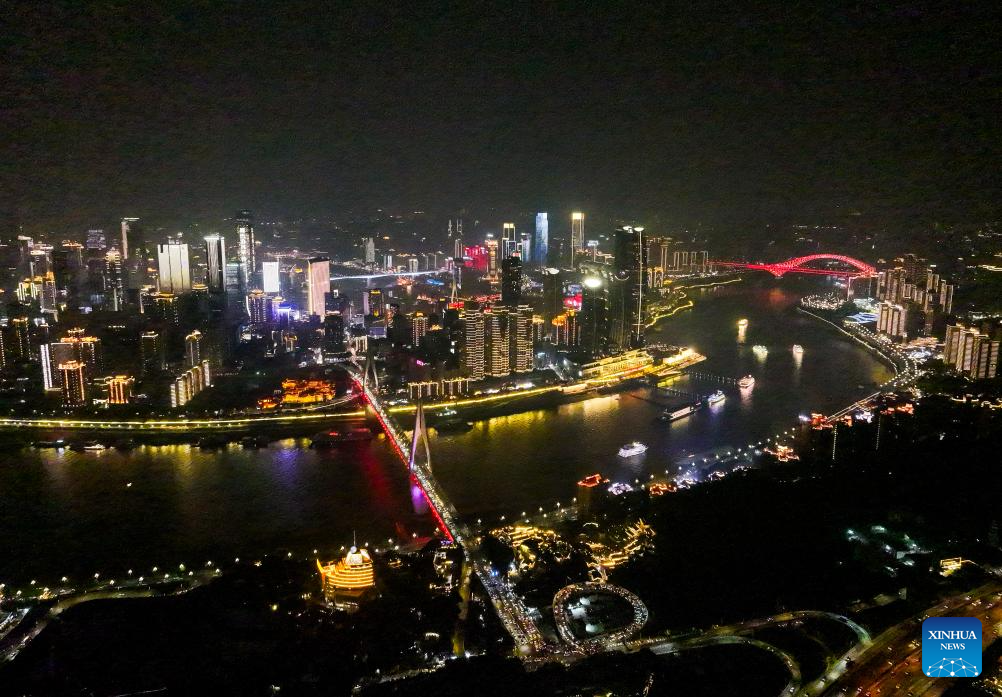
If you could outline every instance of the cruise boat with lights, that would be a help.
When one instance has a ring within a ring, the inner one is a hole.
[[[647,446],[639,442],[635,441],[622,446],[618,453],[619,457],[628,458],[643,454],[647,451]]]
[[[713,406],[721,403],[725,401],[726,396],[722,390],[718,390],[707,398],[708,405]]]
[[[739,379],[738,383],[739,387],[744,388],[751,388],[755,383],[755,377],[751,375],[747,375]]]
[[[737,326],[741,328],[745,328],[747,327],[749,323],[748,319],[743,318],[738,321]]]
[[[792,347],[792,352],[796,355],[802,355],[804,351],[804,350],[802,346],[798,344],[794,344]]]
[[[753,345],[753,352],[759,357],[764,357],[768,355],[768,350],[766,346],[762,345]]]
[[[673,410],[664,410],[659,418],[662,421],[669,422],[684,418],[696,412],[700,408],[700,404],[697,403]]]

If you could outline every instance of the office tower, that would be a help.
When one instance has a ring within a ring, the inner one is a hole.
[[[484,242],[487,249],[488,264],[487,262],[487,273],[492,279],[497,277],[498,271],[498,241],[495,239],[489,238]]]
[[[554,340],[557,345],[572,349],[577,348],[580,344],[580,324],[579,320],[580,314],[572,309],[553,318],[552,322],[555,332]]]
[[[57,289],[69,299],[75,299],[83,289],[85,270],[83,251],[83,246],[74,242],[64,241],[57,250],[53,251],[53,268]]]
[[[584,214],[581,212],[573,212],[571,215],[571,235],[570,244],[571,264],[575,262],[580,251],[585,248],[584,227]]]
[[[308,260],[307,265],[307,307],[309,315],[322,317],[326,310],[326,295],[330,290],[330,260],[322,256]]]
[[[237,260],[240,265],[240,278],[241,288],[245,290],[252,286],[252,280],[256,269],[255,262],[256,251],[255,246],[253,215],[250,210],[242,210],[237,213],[235,220],[237,239]]]
[[[52,363],[50,344],[43,343],[39,347],[43,381],[43,390],[51,390],[59,387],[53,368],[56,364]]]
[[[542,272],[543,294],[542,314],[545,320],[549,321],[563,312],[564,289],[563,284],[563,276],[560,270],[555,268],[544,268]]]
[[[486,373],[485,358],[485,314],[479,309],[474,308],[465,310],[464,319],[464,337],[463,364],[466,376],[472,380],[480,380],[484,378]]]
[[[83,406],[86,402],[85,366],[75,360],[57,365],[61,378],[62,402],[63,406],[70,407]]]
[[[266,261],[261,264],[262,270],[262,288],[265,293],[276,294],[281,292],[280,271],[280,261]]]
[[[498,305],[488,308],[484,312],[485,324],[484,328],[485,368],[486,375],[494,377],[506,376],[511,373],[511,359],[510,336],[511,324],[508,307]]]
[[[502,226],[502,232],[500,253],[503,259],[518,253],[518,240],[516,233],[515,224],[510,222],[505,222]]]
[[[453,255],[455,259],[461,259],[465,257],[465,251],[462,239],[456,238],[454,241],[454,246]]]
[[[141,370],[142,375],[147,376],[161,372],[166,368],[164,345],[161,335],[155,331],[148,331],[140,334],[140,348]]]
[[[53,270],[51,253],[53,248],[47,245],[35,244],[28,254],[28,275],[33,277],[38,276],[43,276]]]
[[[522,292],[522,266],[521,261],[517,256],[512,256],[505,259],[502,263],[501,286],[501,303],[512,308],[521,302]]]
[[[130,237],[133,227],[139,220],[139,218],[131,218],[127,217],[121,219],[120,228],[120,252],[123,260],[128,260],[130,253]]]
[[[55,315],[57,312],[57,293],[55,277],[52,271],[48,271],[41,279],[39,290],[39,305],[41,313],[51,314]]]
[[[407,259],[408,265],[408,272],[414,273],[419,271],[419,261],[417,257],[411,257]]]
[[[251,323],[260,324],[271,323],[276,321],[276,299],[260,290],[256,290],[247,295],[246,306],[248,316]]]
[[[635,226],[623,226],[616,231],[614,240],[615,250],[615,261],[613,266],[615,275],[609,319],[610,323],[610,343],[619,350],[642,347],[644,343],[643,299],[643,289],[645,281],[645,246],[643,242],[643,227]]]
[[[175,294],[185,293],[191,289],[191,285],[188,244],[175,241],[170,241],[166,244],[157,245],[158,257],[159,289],[163,292]]]
[[[118,375],[107,378],[106,384],[108,392],[108,404],[128,404],[131,400],[135,381],[133,377],[125,375]]]
[[[582,306],[580,316],[580,344],[583,349],[593,355],[601,355],[607,351],[609,340],[609,322],[608,315],[609,293],[609,286],[605,279],[595,275],[585,277],[582,282]]]
[[[185,337],[185,344],[186,364],[190,367],[200,364],[203,358],[204,349],[203,344],[204,339],[202,334],[197,330],[195,330]]]
[[[512,309],[509,314],[510,357],[509,362],[511,372],[518,373],[524,373],[531,372],[533,368],[533,342],[532,338],[533,322],[533,312],[531,306],[521,305]]]
[[[877,326],[878,332],[885,334],[894,338],[906,338],[907,307],[887,301],[880,303]]]
[[[533,244],[533,259],[538,266],[543,267],[547,264],[549,246],[548,225],[548,214],[545,212],[537,212],[535,219],[535,238]]]
[[[385,306],[383,293],[380,289],[376,288],[367,291],[365,298],[366,304],[364,315],[370,315],[374,318],[380,318],[384,316],[385,312]]]
[[[420,340],[428,332],[428,318],[423,312],[417,311],[411,317],[411,345],[415,347],[419,346]]]
[[[209,235],[204,238],[207,268],[206,284],[210,292],[219,294],[226,293],[226,266],[225,239],[219,235]]]
[[[104,260],[105,264],[105,302],[106,308],[117,312],[123,309],[125,301],[125,276],[120,252],[115,249],[111,249],[106,252]]]
[[[376,256],[375,245],[375,241],[373,237],[368,237],[364,239],[364,262],[367,264],[375,264]]]
[[[228,261],[225,266],[226,271],[224,281],[228,303],[231,299],[238,303],[243,294],[243,287],[241,265],[239,261]]]
[[[106,237],[103,229],[92,229],[87,231],[85,247],[89,250],[94,250],[103,252],[106,248]]]

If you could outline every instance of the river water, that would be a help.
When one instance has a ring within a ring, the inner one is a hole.
[[[0,459],[0,582],[22,587],[29,579],[56,586],[60,578],[109,577],[152,567],[197,566],[212,560],[214,567],[287,548],[301,554],[318,548],[328,556],[353,538],[374,547],[428,533],[434,526],[400,465],[381,436],[365,448],[317,451],[292,438],[255,451],[234,446],[215,452],[188,446],[144,447],[127,453],[26,450]],[[690,346],[708,357],[697,371],[733,378],[752,373],[757,381],[752,389],[685,377],[674,385],[679,390],[702,395],[722,388],[726,402],[667,425],[655,419],[663,408],[683,400],[647,389],[477,422],[470,432],[432,437],[433,469],[462,514],[495,517],[570,501],[577,479],[597,471],[618,482],[662,472],[683,456],[723,446],[743,446],[794,425],[800,413],[833,411],[868,393],[890,376],[889,368],[836,330],[795,311],[795,302],[806,287],[785,281],[738,284],[693,292],[696,309],[662,322],[649,340]],[[624,443],[635,440],[648,444],[647,454],[624,462],[615,455]],[[744,336],[739,338],[737,321],[750,320]],[[795,342],[805,349],[799,361],[790,349]],[[752,350],[755,344],[767,347],[768,355]]]

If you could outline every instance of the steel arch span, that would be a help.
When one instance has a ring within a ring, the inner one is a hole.
[[[767,271],[778,279],[788,273],[802,273],[820,275],[833,275],[851,278],[875,276],[877,272],[875,267],[862,261],[848,256],[836,254],[815,254],[788,259],[784,261],[769,264],[720,261],[712,261],[712,265],[736,268]],[[816,261],[836,261],[852,268],[853,270],[837,270],[822,268],[814,268],[806,265]]]

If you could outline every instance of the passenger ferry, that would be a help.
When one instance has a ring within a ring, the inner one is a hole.
[[[647,446],[639,442],[635,441],[622,446],[618,452],[619,457],[627,458],[643,454],[647,451]]]
[[[804,351],[804,350],[802,346],[798,344],[794,344],[792,347],[792,352],[796,355],[802,355]]]
[[[768,355],[768,350],[766,346],[762,345],[754,345],[753,348],[753,352],[759,357],[764,357]]]
[[[708,397],[707,400],[708,405],[713,406],[721,403],[725,401],[726,395],[720,390],[718,390]]]
[[[744,388],[751,388],[755,383],[755,377],[751,375],[747,375],[743,377],[738,381],[739,387]]]
[[[738,321],[737,326],[741,328],[745,328],[747,327],[749,323],[748,319],[743,318]]]
[[[106,449],[106,446],[99,442],[92,441],[84,444],[82,448],[85,451],[102,451]]]

